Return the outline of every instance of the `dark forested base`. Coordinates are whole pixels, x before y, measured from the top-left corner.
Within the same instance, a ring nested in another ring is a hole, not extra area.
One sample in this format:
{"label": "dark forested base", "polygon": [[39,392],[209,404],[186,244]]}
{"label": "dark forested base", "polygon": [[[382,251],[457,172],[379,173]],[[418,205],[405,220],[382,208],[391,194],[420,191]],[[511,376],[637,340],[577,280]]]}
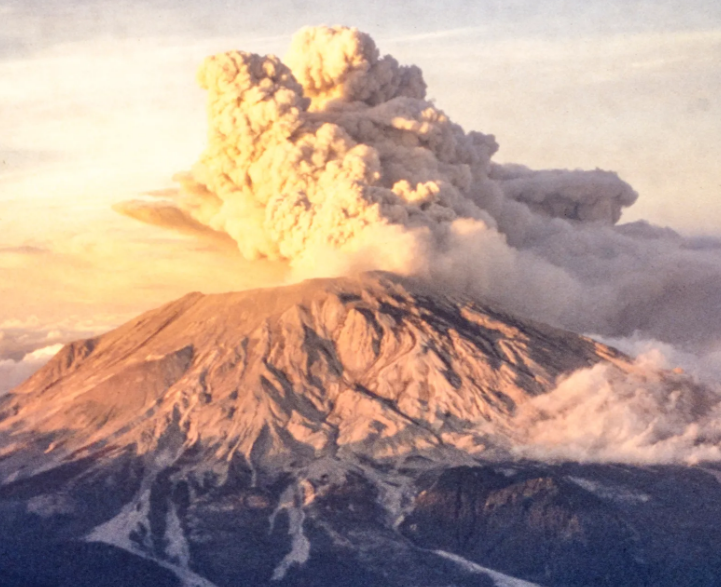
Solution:
{"label": "dark forested base", "polygon": [[[414,495],[403,516],[393,520],[375,482],[362,470],[346,472],[343,482],[316,483],[314,498],[302,506],[302,534],[310,549],[305,564],[287,563],[285,573],[277,570],[294,547],[291,511],[280,503],[298,480],[293,474],[265,475],[261,483],[239,462],[223,478],[197,472],[204,456],[195,453],[156,474],[150,488],[149,509],[131,533],[132,552],[105,543],[86,541],[93,528],[116,516],[139,489],[142,460],[124,454],[114,459],[102,459],[52,475],[45,474],[5,485],[0,493],[0,584],[4,587],[166,587],[180,585],[184,569],[220,587],[242,586],[315,587],[493,586],[494,582],[481,566],[546,586],[713,587],[721,584],[721,488],[714,469],[697,467],[505,463],[473,467],[435,468],[419,473],[412,482]],[[170,509],[175,510],[189,559],[184,564],[170,548],[173,539],[167,522]]]}

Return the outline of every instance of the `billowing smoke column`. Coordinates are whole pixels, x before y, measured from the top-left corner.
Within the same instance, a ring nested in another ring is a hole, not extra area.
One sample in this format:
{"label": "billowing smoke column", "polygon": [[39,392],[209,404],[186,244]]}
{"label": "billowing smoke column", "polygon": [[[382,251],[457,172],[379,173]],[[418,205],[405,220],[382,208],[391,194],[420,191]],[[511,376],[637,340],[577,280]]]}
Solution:
{"label": "billowing smoke column", "polygon": [[380,58],[371,37],[349,28],[306,29],[295,37],[286,66],[276,58],[233,52],[208,58],[199,71],[200,84],[209,91],[210,145],[186,180],[187,196],[182,206],[197,220],[232,237],[246,258],[286,259],[294,266],[313,266],[322,250],[356,252],[383,239],[384,228],[391,228],[385,238],[392,238],[399,227],[430,235],[440,242],[453,220],[463,217],[489,221],[489,216],[476,204],[497,203],[502,198],[495,183],[488,181],[490,157],[497,147],[493,138],[476,132],[468,135],[424,99],[425,85],[418,67],[400,67],[392,57]]}
{"label": "billowing smoke column", "polygon": [[497,165],[490,160],[498,146],[493,136],[462,129],[425,98],[425,85],[419,68],[402,66],[391,56],[381,57],[371,37],[354,29],[342,27],[305,28],[296,35],[284,63],[276,57],[232,51],[205,59],[197,78],[208,93],[209,145],[191,171],[179,176],[182,187],[171,215],[166,203],[155,208],[163,213],[155,217],[135,201],[121,208],[130,215],[187,230],[230,236],[246,259],[265,258],[287,262],[298,276],[327,275],[371,268],[420,274],[488,297],[515,312],[578,331],[622,337],[637,332],[646,337],[687,345],[717,344],[721,335],[721,246],[713,240],[700,244],[643,223],[616,226],[623,208],[633,203],[638,195],[614,173],[606,171],[534,171],[519,165]]}

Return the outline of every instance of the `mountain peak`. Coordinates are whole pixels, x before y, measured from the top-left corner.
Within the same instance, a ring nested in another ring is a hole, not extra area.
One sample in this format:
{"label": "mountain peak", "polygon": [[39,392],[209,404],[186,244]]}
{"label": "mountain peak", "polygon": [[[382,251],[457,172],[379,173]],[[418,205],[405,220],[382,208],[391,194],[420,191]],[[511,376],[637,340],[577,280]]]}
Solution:
{"label": "mountain peak", "polygon": [[[345,278],[312,280],[285,287],[212,295],[193,293],[144,315],[105,335],[68,345],[43,369],[3,400],[0,433],[12,433],[11,449],[26,439],[42,437],[46,443],[36,461],[41,469],[62,460],[86,456],[110,446],[133,446],[141,453],[152,452],[174,429],[176,449],[200,444],[223,460],[237,452],[250,462],[267,465],[308,459],[341,451],[381,458],[402,454],[432,456],[460,447],[469,455],[491,449],[487,436],[506,424],[520,403],[552,389],[560,375],[606,360],[626,361],[619,353],[588,339],[516,318],[462,296],[440,294],[422,282],[381,272]],[[4,460],[0,470],[6,472],[14,459]]]}

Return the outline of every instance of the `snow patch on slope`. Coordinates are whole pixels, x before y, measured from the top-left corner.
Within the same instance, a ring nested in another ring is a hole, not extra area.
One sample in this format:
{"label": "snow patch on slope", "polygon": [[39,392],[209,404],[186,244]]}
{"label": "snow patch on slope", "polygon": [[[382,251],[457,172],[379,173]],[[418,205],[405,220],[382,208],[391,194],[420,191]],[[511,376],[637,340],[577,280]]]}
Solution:
{"label": "snow patch on slope", "polygon": [[143,490],[139,497],[124,506],[120,513],[113,518],[95,528],[87,535],[86,540],[92,542],[101,542],[134,552],[138,549],[131,538],[131,534],[137,532],[139,528],[148,527],[148,516],[150,508],[150,489]]}
{"label": "snow patch on slope", "polygon": [[641,492],[630,490],[622,487],[606,485],[598,482],[578,477],[570,476],[566,478],[577,485],[603,499],[621,502],[622,503],[644,503],[650,500],[650,496]]}
{"label": "snow patch on slope", "polygon": [[217,587],[215,584],[196,574],[188,568],[189,556],[188,546],[182,532],[176,510],[172,502],[168,513],[166,537],[168,541],[167,554],[177,562],[170,562],[156,558],[146,550],[147,545],[134,542],[130,535],[138,532],[138,528],[149,527],[148,515],[150,510],[150,490],[146,489],[140,493],[138,498],[126,504],[119,514],[110,520],[96,527],[84,539],[89,542],[100,542],[114,546],[151,561],[172,572],[180,579],[182,587]]}
{"label": "snow patch on slope", "polygon": [[272,581],[278,581],[283,579],[290,568],[293,564],[304,565],[310,557],[310,543],[303,531],[303,524],[306,517],[302,507],[305,500],[303,484],[298,483],[287,488],[282,495],[278,507],[272,516],[272,522],[280,511],[287,510],[289,518],[289,534],[291,538],[291,550],[280,562],[274,570],[272,577]]}
{"label": "snow patch on slope", "polygon": [[165,549],[166,554],[171,560],[175,560],[182,568],[186,569],[189,567],[190,555],[189,546],[183,532],[180,519],[175,505],[171,500],[166,518],[166,531],[165,536],[167,541],[167,545]]}
{"label": "snow patch on slope", "polygon": [[468,572],[487,575],[494,581],[497,587],[542,587],[538,584],[529,582],[506,575],[479,565],[457,555],[441,550],[435,550],[434,553],[440,556],[456,563]]}

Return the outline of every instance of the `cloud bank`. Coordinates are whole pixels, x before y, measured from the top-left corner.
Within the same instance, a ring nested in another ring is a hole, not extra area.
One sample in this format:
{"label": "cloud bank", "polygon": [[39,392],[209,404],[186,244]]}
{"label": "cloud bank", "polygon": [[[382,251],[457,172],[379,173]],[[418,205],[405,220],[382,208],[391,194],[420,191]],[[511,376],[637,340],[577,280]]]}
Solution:
{"label": "cloud bank", "polygon": [[514,431],[509,434],[515,455],[525,458],[587,462],[672,463],[696,464],[705,461],[721,461],[721,389],[699,385],[679,371],[663,371],[663,357],[655,349],[637,357],[631,373],[610,364],[599,364],[591,368],[579,370],[561,381],[553,391],[534,398],[521,406],[514,420]]}
{"label": "cloud bank", "polygon": [[21,360],[5,359],[0,359],[0,396],[21,383],[46,363],[62,348],[63,344],[55,344],[49,346],[43,347],[27,354]]}

